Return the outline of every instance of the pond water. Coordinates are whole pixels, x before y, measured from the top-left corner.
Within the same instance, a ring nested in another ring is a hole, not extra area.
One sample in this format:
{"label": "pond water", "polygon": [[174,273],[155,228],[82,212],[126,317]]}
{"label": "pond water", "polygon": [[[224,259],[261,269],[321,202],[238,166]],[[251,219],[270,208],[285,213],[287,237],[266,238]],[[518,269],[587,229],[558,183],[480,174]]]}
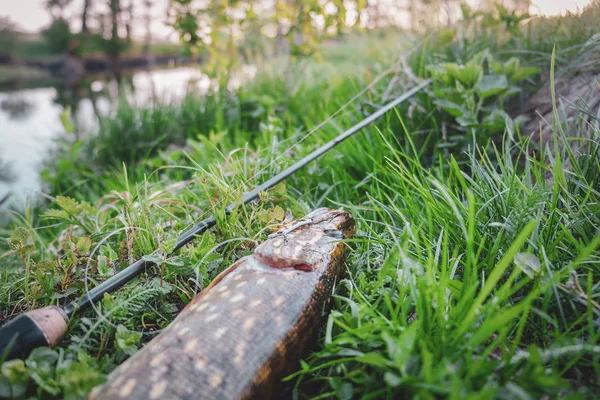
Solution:
{"label": "pond water", "polygon": [[203,94],[209,90],[213,84],[210,79],[197,68],[190,67],[136,72],[123,78],[120,84],[108,77],[89,77],[77,87],[52,86],[0,92],[0,204],[0,211],[10,209],[22,209],[24,204],[35,202],[43,192],[43,182],[40,177],[40,170],[52,162],[52,154],[58,140],[71,134],[66,133],[59,117],[68,106],[71,110],[72,118],[79,135],[89,135],[98,133],[100,118],[110,117],[118,105],[119,97],[124,98],[132,105],[143,107],[158,103],[176,102],[191,91]]}

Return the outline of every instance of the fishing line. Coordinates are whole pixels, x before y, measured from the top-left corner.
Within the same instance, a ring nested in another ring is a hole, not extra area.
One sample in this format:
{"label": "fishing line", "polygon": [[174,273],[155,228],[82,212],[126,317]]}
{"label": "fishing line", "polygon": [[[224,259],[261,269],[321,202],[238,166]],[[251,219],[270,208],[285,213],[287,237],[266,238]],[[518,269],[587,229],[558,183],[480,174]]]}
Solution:
{"label": "fishing line", "polygon": [[[264,167],[240,184],[235,191],[239,191],[245,189],[249,184],[253,180],[267,170],[271,165],[276,163],[290,151],[295,148],[321,128],[327,124],[367,92],[375,87],[383,78],[391,73],[395,72],[395,68],[389,68],[375,77],[371,82],[357,93],[333,113],[324,120],[312,128],[305,130],[300,139],[290,146],[286,148],[274,159],[267,163]],[[187,169],[191,167],[175,166],[166,166],[158,168],[155,172],[161,169],[171,168],[178,169],[182,168]],[[215,203],[212,209],[223,205],[227,199],[222,198]],[[295,134],[285,139],[281,140],[281,144],[291,141],[295,138]],[[211,212],[211,210],[205,210],[196,220],[203,218]],[[257,158],[262,153],[270,149],[266,148],[261,151],[257,151]],[[206,170],[200,169],[202,172],[206,173]],[[194,222],[187,227],[194,226]],[[194,170],[198,170],[198,168],[190,168]],[[187,156],[192,160],[191,157]]]}
{"label": "fishing line", "polygon": [[[313,134],[315,132],[328,123],[340,113],[350,106],[354,102],[365,93],[371,89],[385,76],[394,71],[393,69],[388,69],[380,74],[368,85],[349,100],[336,111],[326,119],[311,129],[307,130],[305,134],[296,142],[291,146],[282,151],[278,157],[270,163],[275,163],[281,159],[286,153],[292,150]],[[267,165],[259,171],[249,178],[244,184],[248,184],[252,180],[267,169]],[[288,140],[292,140],[293,136],[282,141],[283,144]]]}
{"label": "fishing line", "polygon": [[[249,183],[268,169],[273,164],[279,161],[288,152],[295,148],[314,133],[334,119],[338,115],[363,95],[374,87],[382,79],[391,73],[395,72],[394,68],[389,68],[374,78],[372,82],[362,89],[357,93],[337,110],[324,120],[314,127],[305,131],[297,142],[286,148],[274,159],[267,163],[264,167],[240,184],[236,190],[238,191],[248,186]],[[180,168],[188,169],[190,167],[174,166],[167,166],[165,167],[160,167],[159,170],[169,168],[179,169]],[[291,141],[295,138],[295,134],[289,137],[280,141],[281,144]],[[225,198],[223,198],[216,202],[214,207],[222,206],[225,201]],[[210,209],[201,214],[200,219],[210,213]],[[257,157],[262,153],[270,149],[266,148],[257,152]],[[192,226],[195,224],[193,223],[187,226]],[[201,172],[206,172],[203,168]],[[198,170],[196,168],[191,169]]]}
{"label": "fishing line", "polygon": [[[200,277],[200,266],[206,261],[207,257],[221,247],[229,243],[237,241],[242,241],[251,242],[257,245],[258,241],[254,239],[241,237],[242,238],[234,238],[223,241],[217,244],[207,251],[201,259],[194,265],[195,278],[194,296],[198,293]],[[124,304],[119,304],[104,314],[101,311],[93,301],[90,306],[94,311],[99,320],[92,326],[88,330],[82,339],[78,343],[78,348],[81,348],[85,340],[89,338],[92,330],[99,326],[99,322],[103,322],[117,329],[119,326],[107,318],[114,312],[123,308]],[[84,283],[85,293],[89,295],[88,278],[88,273],[92,257],[108,239],[120,232],[131,228],[146,231],[145,229],[138,227],[123,227],[112,232],[104,237],[94,248],[90,254],[84,270]],[[152,331],[142,331],[132,330],[125,327],[128,333],[137,333],[143,335],[155,335],[167,328],[159,328]],[[137,296],[141,296],[151,291],[149,288],[147,292],[137,293]],[[135,295],[134,297],[127,298],[126,303],[136,299]],[[167,259],[162,260],[166,263]]]}
{"label": "fishing line", "polygon": [[[260,193],[272,188],[343,141],[355,134],[393,108],[408,99],[431,83],[430,78],[419,84],[376,111],[330,141],[315,150],[258,186],[249,192],[244,192],[241,200],[230,204],[224,210],[226,215],[230,214],[234,209],[258,199]],[[112,277],[101,283],[83,297],[68,304],[64,308],[65,313],[69,316],[79,309],[87,307],[91,303],[101,299],[106,292],[111,292],[119,288],[139,274],[147,267],[151,267],[155,263],[140,259]],[[217,221],[215,216],[211,215],[183,233],[177,239],[172,252],[173,253],[189,243],[197,236],[204,233],[210,228],[216,225]],[[316,130],[312,129],[308,134],[312,134]]]}
{"label": "fishing line", "polygon": [[[101,300],[105,295],[118,289],[149,268],[157,264],[146,256],[133,263],[88,291],[80,298],[69,303],[61,309],[55,306],[51,306],[30,311],[14,319],[0,329],[0,350],[9,349],[8,359],[30,352],[35,347],[55,344],[66,332],[67,326],[66,321],[77,312]],[[430,84],[432,79],[427,79],[380,108],[345,131],[319,147],[259,185],[249,192],[243,192],[241,199],[226,206],[224,210],[226,216],[233,211],[258,199],[260,194],[274,187],[301,169],[378,119],[390,110],[407,100]],[[214,214],[201,221],[177,237],[175,244],[168,255],[160,249],[153,254],[166,258],[171,257],[174,253],[217,224],[217,220]],[[45,330],[35,323],[35,319],[42,313],[48,318],[52,318],[57,323],[51,327],[52,332]],[[325,123],[321,123],[315,128],[311,130],[304,136],[308,137]],[[357,96],[352,100],[346,103],[342,109],[347,107]],[[256,174],[245,182],[248,182],[258,175]],[[289,148],[293,149],[300,141]],[[284,155],[282,154],[275,159],[278,160]],[[338,114],[334,113],[328,120]],[[265,166],[259,173],[266,170]],[[369,89],[365,88],[361,93]]]}
{"label": "fishing line", "polygon": [[[388,69],[374,78],[372,82],[356,94],[326,119],[314,127],[305,131],[301,138],[291,146],[285,149],[273,160],[241,184],[238,189],[246,186],[254,179],[268,169],[270,165],[277,162],[288,152],[295,148],[338,115],[352,104],[365,93],[370,90],[383,78],[393,71],[393,69]],[[216,250],[226,244],[236,241],[246,240],[254,243],[258,243],[256,240],[247,238],[234,238],[220,243],[210,249],[196,265],[194,269],[196,277],[194,290],[194,294],[198,294],[199,272],[200,266],[206,259],[211,254]],[[92,257],[102,244],[117,233],[130,228],[124,227],[113,232],[102,239],[93,250],[89,257],[91,260]],[[85,295],[90,297],[90,290],[88,284],[88,273],[90,260],[88,260],[84,273],[84,281]],[[115,324],[106,318],[95,305],[92,301],[90,305],[100,319],[116,328]],[[281,141],[281,144],[294,139],[294,135]],[[223,197],[216,205],[217,207],[221,205],[226,201]],[[163,330],[161,329],[149,333],[155,334]],[[143,334],[150,332],[140,332]],[[267,151],[266,147],[263,151]],[[203,214],[208,214],[208,211]]]}
{"label": "fishing line", "polygon": [[[287,152],[291,151],[314,133],[334,119],[339,114],[346,109],[360,97],[370,90],[386,76],[392,73],[397,72],[396,68],[392,67],[382,72],[378,75],[366,86],[357,93],[337,110],[323,121],[312,128],[305,131],[305,132],[301,138],[291,146],[285,149],[273,160],[249,178],[238,187],[238,190],[243,187],[247,186],[251,181],[267,170],[270,165],[275,163],[281,159]],[[294,139],[295,134],[283,140],[279,143],[285,143]],[[215,206],[219,206],[224,203],[225,199],[221,199]],[[417,47],[413,47],[407,54],[412,54]],[[403,59],[401,56],[396,64]],[[267,151],[266,147],[263,151]],[[203,214],[206,215],[208,211]]]}
{"label": "fishing line", "polygon": [[[130,229],[145,231],[148,231],[145,229],[140,227],[130,226],[127,226],[114,230],[107,235],[103,237],[101,241],[94,247],[89,256],[84,271],[84,290],[86,295],[89,295],[88,277],[88,272],[90,267],[90,263],[94,255],[105,242],[111,237],[122,231],[126,231]],[[95,303],[91,303],[90,306],[94,311],[99,319],[100,320],[112,326],[116,329],[118,327],[114,323],[106,318],[106,316],[110,315],[112,312],[121,307],[120,305],[111,310],[110,310],[108,314],[102,314],[100,310],[97,308]],[[86,339],[90,335],[86,335],[82,340]]]}

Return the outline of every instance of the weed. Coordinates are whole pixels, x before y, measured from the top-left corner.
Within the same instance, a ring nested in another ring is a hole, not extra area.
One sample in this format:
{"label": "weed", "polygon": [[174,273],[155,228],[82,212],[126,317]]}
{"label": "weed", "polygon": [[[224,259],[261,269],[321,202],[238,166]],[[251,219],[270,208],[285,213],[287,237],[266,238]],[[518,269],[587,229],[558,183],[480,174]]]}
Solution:
{"label": "weed", "polygon": [[[553,41],[558,41],[557,65],[586,39],[596,27],[585,16],[523,23],[516,15],[470,15],[460,27],[429,35],[397,63],[367,40],[365,46],[343,44],[330,52],[330,59],[299,61],[281,72],[269,71],[235,91],[186,98],[181,104],[139,110],[124,105],[96,138],[82,139],[46,176],[55,198],[45,212],[28,211],[15,218],[13,235],[3,250],[0,307],[3,321],[31,307],[66,303],[135,260],[150,255],[159,264],[73,320],[68,335],[56,350],[38,349],[26,360],[3,362],[0,377],[0,396],[81,397],[117,365],[170,323],[178,311],[218,274],[276,228],[287,211],[297,218],[316,206],[345,207],[357,219],[358,229],[347,264],[348,274],[336,287],[333,309],[322,332],[319,349],[298,366],[298,372],[287,378],[297,395],[316,398],[479,397],[519,398],[572,395],[591,396],[599,390],[599,276],[600,214],[598,129],[588,122],[592,135],[573,151],[569,145],[549,154],[543,145],[534,153],[521,131],[514,99],[530,93],[537,66],[549,69]],[[430,73],[436,81],[432,91],[420,95],[268,193],[225,218],[224,206],[361,118],[369,111]],[[172,257],[157,257],[156,248],[168,253],[176,237],[195,222],[211,214],[216,216],[217,226]],[[556,139],[565,140],[559,129],[581,129],[584,117],[557,124]],[[552,33],[556,23],[569,33]],[[358,63],[355,50],[366,56]],[[305,131],[323,122],[319,130]]]}

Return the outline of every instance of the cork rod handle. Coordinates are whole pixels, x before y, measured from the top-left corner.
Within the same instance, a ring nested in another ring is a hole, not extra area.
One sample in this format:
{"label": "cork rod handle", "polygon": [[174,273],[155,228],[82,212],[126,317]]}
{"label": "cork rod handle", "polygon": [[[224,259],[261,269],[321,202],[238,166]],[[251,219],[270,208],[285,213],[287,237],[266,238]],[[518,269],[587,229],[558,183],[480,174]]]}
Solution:
{"label": "cork rod handle", "polygon": [[66,332],[68,319],[65,313],[61,308],[54,306],[48,306],[42,308],[30,311],[12,320],[0,328],[0,359],[10,360],[16,358],[25,358],[35,347],[47,346],[52,347],[56,345]]}

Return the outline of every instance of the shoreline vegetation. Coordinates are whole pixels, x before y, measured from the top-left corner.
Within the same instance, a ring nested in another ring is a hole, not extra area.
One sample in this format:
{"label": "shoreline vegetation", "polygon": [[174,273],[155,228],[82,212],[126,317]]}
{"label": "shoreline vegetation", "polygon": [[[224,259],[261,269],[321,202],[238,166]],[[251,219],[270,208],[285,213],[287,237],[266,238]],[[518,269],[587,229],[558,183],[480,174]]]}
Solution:
{"label": "shoreline vegetation", "polygon": [[[165,328],[201,288],[283,223],[287,212],[298,218],[318,207],[344,208],[356,219],[356,235],[349,243],[346,277],[337,283],[316,347],[284,382],[286,394],[300,398],[522,398],[589,398],[600,392],[600,115],[585,98],[598,98],[597,79],[573,103],[554,82],[588,55],[599,34],[600,4],[596,2],[582,13],[552,18],[522,18],[517,14],[475,13],[464,7],[462,20],[451,27],[416,36],[389,29],[353,33],[320,45],[313,55],[261,65],[255,78],[234,91],[221,86],[204,96],[190,95],[179,103],[138,109],[123,103],[112,117],[102,121],[99,135],[64,138],[58,162],[43,173],[52,202],[14,215],[11,225],[0,232],[0,324],[29,309],[55,304],[64,305],[124,267],[159,248],[169,254],[176,237],[201,218],[215,214],[217,226],[172,257],[155,259],[158,266],[111,294],[88,311],[71,319],[68,334],[56,349],[38,348],[26,359],[1,363],[0,397],[82,398],[118,365]],[[248,191],[427,77],[433,80],[431,87],[263,196],[225,218],[223,207]],[[543,121],[527,103],[547,82],[552,110]]]}
{"label": "shoreline vegetation", "polygon": [[[9,59],[0,60],[0,88],[7,89],[17,89],[21,87],[34,87],[38,85],[44,85],[50,82],[78,82],[90,75],[97,74],[113,74],[113,69],[110,59],[100,54],[91,54],[84,56],[72,55],[65,53],[37,57],[26,54],[20,54]],[[119,61],[120,69],[125,73],[132,70],[151,69],[175,65],[196,65],[202,62],[201,58],[184,56],[182,47],[176,44],[166,44],[162,47],[153,48],[149,54],[142,54],[136,49],[121,56]]]}

